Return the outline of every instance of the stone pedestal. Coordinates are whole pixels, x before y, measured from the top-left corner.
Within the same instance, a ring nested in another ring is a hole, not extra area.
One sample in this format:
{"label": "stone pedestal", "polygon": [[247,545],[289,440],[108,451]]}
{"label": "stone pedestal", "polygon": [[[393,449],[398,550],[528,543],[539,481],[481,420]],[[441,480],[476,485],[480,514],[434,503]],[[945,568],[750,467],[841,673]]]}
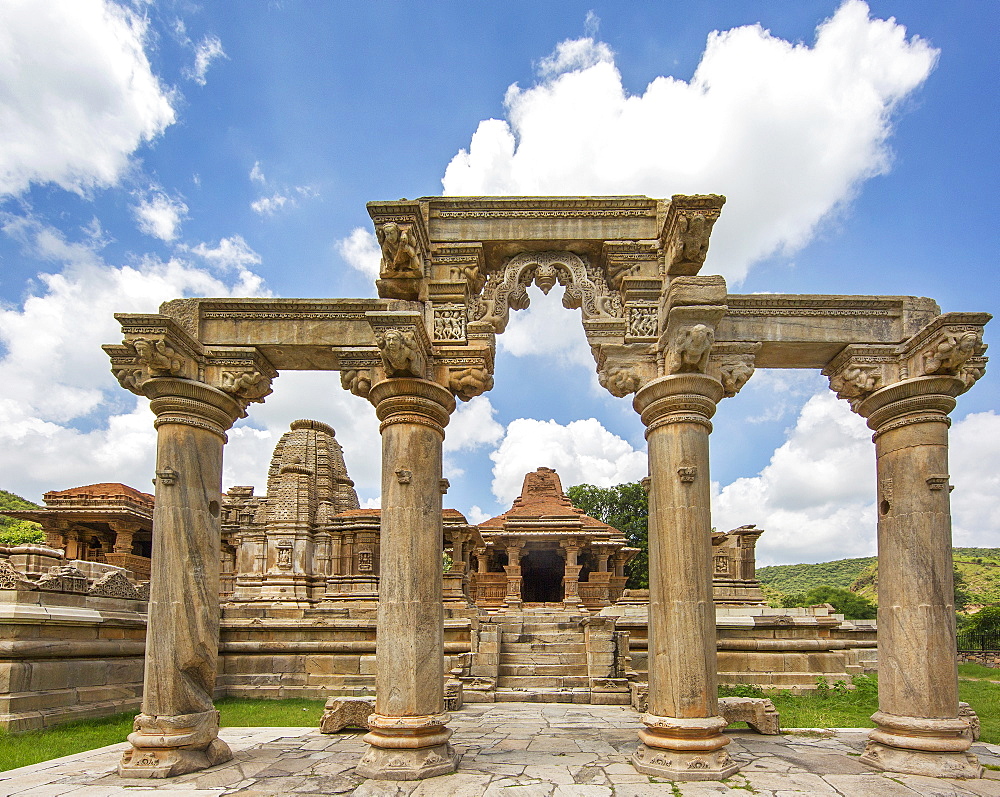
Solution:
{"label": "stone pedestal", "polygon": [[430,381],[408,378],[392,378],[373,385],[369,397],[382,424],[382,491],[380,573],[377,631],[375,713],[369,717],[370,732],[363,738],[370,746],[356,769],[360,776],[385,780],[417,780],[455,771],[459,757],[448,742],[451,735],[444,710],[442,573],[441,562],[442,520],[441,478],[443,430],[456,404],[450,392]]}
{"label": "stone pedestal", "polygon": [[521,545],[508,545],[506,549],[508,560],[508,564],[503,567],[507,577],[506,595],[504,599],[504,605],[511,610],[519,610],[523,606],[521,585],[522,581],[520,562]]}
{"label": "stone pedestal", "polygon": [[633,765],[641,772],[673,780],[719,780],[739,770],[724,748],[730,741],[722,732],[727,723],[718,713],[715,615],[712,597],[710,490],[708,438],[717,401],[724,395],[721,383],[709,377],[692,373],[662,377],[647,384],[635,395],[634,406],[646,427],[650,474],[649,511],[649,686],[648,711],[642,718],[646,727],[639,733],[641,743],[633,757]]}
{"label": "stone pedestal", "polygon": [[962,735],[969,723],[959,717],[948,466],[948,415],[965,385],[952,376],[927,376],[899,382],[872,394],[856,408],[875,432],[878,484],[878,533],[879,583],[878,588],[879,710],[872,718],[876,725],[861,761],[882,769],[938,777],[979,778],[983,771],[975,756],[967,752],[971,742]]}
{"label": "stone pedestal", "polygon": [[142,712],[137,718],[118,769],[121,776],[133,778],[164,778],[199,770],[231,759],[228,746],[218,738],[219,720],[212,699],[215,684],[219,639],[219,561],[222,457],[226,431],[243,410],[230,396],[207,385],[189,380],[161,377],[146,381],[142,387],[156,416],[157,453],[152,570]]}

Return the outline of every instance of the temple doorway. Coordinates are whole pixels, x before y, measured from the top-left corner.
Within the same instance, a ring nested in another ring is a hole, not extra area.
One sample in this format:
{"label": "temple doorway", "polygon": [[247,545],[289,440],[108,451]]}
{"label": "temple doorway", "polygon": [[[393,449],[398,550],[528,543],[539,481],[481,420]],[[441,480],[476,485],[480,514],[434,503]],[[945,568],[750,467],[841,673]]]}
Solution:
{"label": "temple doorway", "polygon": [[530,550],[521,559],[522,583],[522,598],[525,603],[549,603],[562,601],[564,596],[563,585],[564,569],[564,561],[555,548]]}

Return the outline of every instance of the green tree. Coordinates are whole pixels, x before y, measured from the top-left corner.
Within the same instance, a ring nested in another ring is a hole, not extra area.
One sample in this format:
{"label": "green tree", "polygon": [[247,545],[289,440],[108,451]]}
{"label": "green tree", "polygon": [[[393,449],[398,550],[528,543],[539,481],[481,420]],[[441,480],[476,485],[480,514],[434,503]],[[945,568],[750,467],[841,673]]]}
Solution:
{"label": "green tree", "polygon": [[972,614],[966,621],[962,630],[964,637],[975,645],[975,649],[985,650],[990,649],[996,649],[1000,638],[1000,606],[987,606]]}
{"label": "green tree", "polygon": [[41,543],[45,541],[45,536],[40,526],[35,523],[14,518],[1,514],[6,510],[18,510],[39,508],[36,504],[7,491],[0,490],[0,545],[16,545],[28,543]]}
{"label": "green tree", "polygon": [[573,504],[587,514],[621,531],[626,537],[630,546],[638,548],[639,552],[626,567],[628,576],[627,587],[633,589],[648,589],[648,507],[647,494],[640,483],[632,482],[605,488],[584,484],[572,486],[567,491],[567,495]]}
{"label": "green tree", "polygon": [[832,605],[837,613],[842,614],[848,619],[872,619],[876,617],[877,606],[870,600],[847,589],[829,586],[820,586],[811,589],[804,593],[793,594],[785,596],[783,603],[784,607],[805,607],[824,603]]}

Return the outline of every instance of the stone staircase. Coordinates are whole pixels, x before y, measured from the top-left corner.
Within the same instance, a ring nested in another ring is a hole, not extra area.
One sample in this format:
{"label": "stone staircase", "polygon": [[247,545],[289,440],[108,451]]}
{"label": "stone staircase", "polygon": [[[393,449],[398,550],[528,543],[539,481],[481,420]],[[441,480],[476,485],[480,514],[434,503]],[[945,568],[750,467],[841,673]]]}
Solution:
{"label": "stone staircase", "polygon": [[624,678],[616,678],[618,667],[613,619],[580,614],[561,608],[526,608],[519,612],[502,612],[485,619],[480,628],[478,649],[474,652],[468,677],[463,678],[466,702],[516,702],[629,704],[629,690]]}

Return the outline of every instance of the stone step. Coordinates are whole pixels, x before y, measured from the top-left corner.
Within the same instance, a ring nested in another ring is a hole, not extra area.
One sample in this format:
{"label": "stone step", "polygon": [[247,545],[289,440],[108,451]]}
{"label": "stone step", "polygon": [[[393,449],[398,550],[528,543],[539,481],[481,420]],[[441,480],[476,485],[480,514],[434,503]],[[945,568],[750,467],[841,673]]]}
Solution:
{"label": "stone step", "polygon": [[520,664],[532,666],[574,666],[587,664],[587,657],[585,653],[555,653],[521,652],[510,653],[505,650],[499,654],[499,661],[500,665],[509,664]]}
{"label": "stone step", "polygon": [[539,688],[556,689],[589,687],[589,678],[585,675],[550,675],[546,676],[534,675],[521,675],[511,676],[500,675],[496,686],[507,688]]}
{"label": "stone step", "polygon": [[584,643],[585,638],[582,633],[560,632],[530,633],[524,633],[520,634],[508,632],[504,632],[501,639],[502,644],[514,643],[562,644],[569,643]]}
{"label": "stone step", "polygon": [[523,663],[516,663],[506,662],[498,665],[498,675],[505,676],[531,677],[536,676],[584,676],[588,675],[586,663],[569,665],[557,663],[549,664]]}
{"label": "stone step", "polygon": [[575,655],[586,654],[586,644],[582,642],[566,642],[556,643],[533,641],[526,642],[503,642],[501,649],[502,654],[569,655]]}
{"label": "stone step", "polygon": [[570,621],[564,622],[550,622],[526,621],[521,624],[522,632],[527,633],[561,631],[575,631],[579,633],[583,633],[583,628],[579,622],[574,622]]}
{"label": "stone step", "polygon": [[498,688],[494,695],[495,702],[525,702],[548,703],[563,703],[586,704],[590,702],[590,689],[520,689]]}

